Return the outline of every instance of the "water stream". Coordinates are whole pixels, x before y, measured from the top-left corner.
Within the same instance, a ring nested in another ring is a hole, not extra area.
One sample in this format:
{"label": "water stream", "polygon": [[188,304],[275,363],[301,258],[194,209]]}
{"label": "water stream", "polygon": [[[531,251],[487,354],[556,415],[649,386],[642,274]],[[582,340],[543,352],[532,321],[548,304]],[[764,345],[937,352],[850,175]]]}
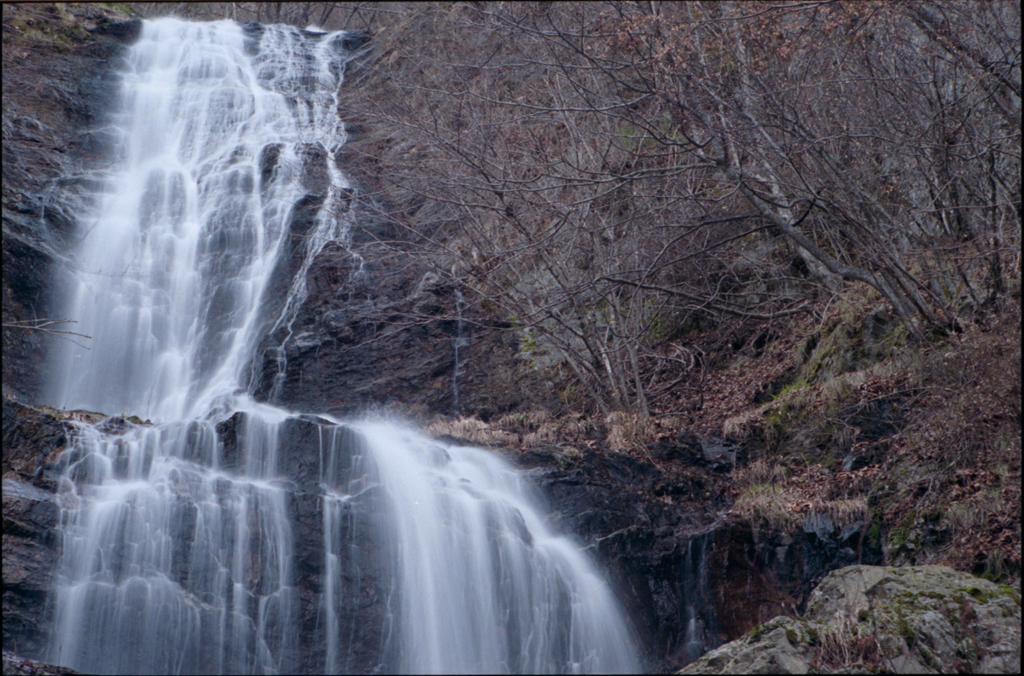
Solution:
{"label": "water stream", "polygon": [[[52,600],[53,630],[48,660],[89,673],[578,672],[636,671],[641,667],[621,611],[600,572],[574,541],[552,532],[545,523],[542,502],[518,472],[490,451],[440,444],[395,421],[349,421],[295,414],[254,400],[247,394],[256,347],[267,334],[289,328],[306,295],[305,275],[315,255],[328,243],[348,244],[353,220],[343,203],[350,189],[336,159],[345,137],[337,100],[351,43],[344,34],[228,22],[198,23],[162,19],[144,22],[141,38],[127,53],[114,126],[120,142],[71,265],[64,312],[90,340],[62,345],[48,399],[54,406],[113,414],[102,423],[76,422],[76,440],[62,458],[62,556]],[[278,372],[288,368],[281,345]],[[135,425],[131,415],[153,421]]]}

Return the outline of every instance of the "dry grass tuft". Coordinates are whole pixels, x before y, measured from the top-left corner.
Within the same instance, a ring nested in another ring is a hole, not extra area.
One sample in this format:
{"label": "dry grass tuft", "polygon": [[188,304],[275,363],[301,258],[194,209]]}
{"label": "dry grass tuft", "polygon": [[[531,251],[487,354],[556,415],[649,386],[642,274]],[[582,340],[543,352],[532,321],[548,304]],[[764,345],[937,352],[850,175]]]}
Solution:
{"label": "dry grass tuft", "polygon": [[798,523],[796,507],[791,498],[781,486],[769,484],[758,484],[749,487],[741,494],[732,507],[732,511],[748,520],[757,527],[762,527],[766,526],[771,529],[784,531],[794,529]]}
{"label": "dry grass tuft", "polygon": [[842,673],[856,667],[865,672],[871,672],[883,664],[884,652],[876,636],[872,634],[861,635],[857,626],[851,623],[846,626],[834,627],[826,627],[819,630],[818,644],[815,649],[812,670],[821,673]]}
{"label": "dry grass tuft", "polygon": [[762,408],[753,408],[744,411],[736,415],[731,416],[724,420],[723,425],[723,435],[728,438],[741,439],[748,437],[754,429],[763,426],[763,415]]}
{"label": "dry grass tuft", "polygon": [[479,444],[491,446],[515,446],[519,444],[519,436],[505,430],[493,428],[477,418],[461,417],[454,419],[442,418],[438,417],[425,427],[425,432],[433,436],[448,435]]}
{"label": "dry grass tuft", "polygon": [[879,472],[874,468],[864,468],[855,472],[831,473],[820,465],[805,466],[796,471],[766,458],[758,458],[745,467],[735,470],[734,484],[742,490],[731,511],[750,521],[754,526],[785,530],[806,526],[812,527],[824,518],[830,520],[832,529],[869,521],[869,512],[866,496],[872,480]]}
{"label": "dry grass tuft", "polygon": [[592,431],[588,427],[572,419],[556,420],[549,411],[537,409],[523,413],[505,414],[492,423],[487,423],[475,417],[461,417],[454,419],[443,417],[437,417],[424,428],[427,433],[434,436],[448,435],[483,445],[525,448],[536,448],[563,443],[570,439],[578,440],[582,436]]}
{"label": "dry grass tuft", "polygon": [[651,418],[629,413],[615,411],[609,414],[605,420],[608,427],[608,443],[613,451],[626,452],[644,448],[655,441],[657,430]]}
{"label": "dry grass tuft", "polygon": [[743,485],[751,485],[772,483],[783,480],[787,477],[788,471],[786,467],[772,461],[767,458],[762,457],[756,459],[745,467],[736,470],[734,475],[736,483]]}

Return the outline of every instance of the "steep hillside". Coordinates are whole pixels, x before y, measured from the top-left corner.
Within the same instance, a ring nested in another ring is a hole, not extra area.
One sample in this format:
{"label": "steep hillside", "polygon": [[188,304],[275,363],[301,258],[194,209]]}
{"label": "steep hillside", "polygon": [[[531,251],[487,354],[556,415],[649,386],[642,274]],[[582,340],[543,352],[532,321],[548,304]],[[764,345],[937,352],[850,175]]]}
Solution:
{"label": "steep hillside", "polygon": [[[496,419],[436,421],[433,430],[524,448],[556,444],[626,453],[671,474],[674,455],[692,436],[728,454],[730,514],[755,528],[786,533],[826,519],[839,531],[855,528],[854,549],[880,547],[888,564],[941,563],[1001,581],[1020,575],[1020,229],[1019,160],[969,170],[1006,184],[986,201],[963,201],[970,178],[951,196],[921,192],[926,173],[952,170],[946,159],[889,140],[874,148],[873,170],[854,139],[843,151],[852,173],[805,173],[820,157],[797,149],[785,128],[753,139],[709,118],[703,101],[675,96],[746,96],[747,123],[775,114],[770,92],[790,77],[758,62],[748,81],[726,78],[733,65],[701,56],[696,45],[726,39],[701,21],[735,22],[734,59],[768,48],[750,30],[768,31],[799,70],[815,31],[856,51],[887,35],[916,35],[943,50],[967,49],[926,6],[911,14],[837,7],[835,14],[773,19],[702,15],[695,4],[662,9],[523,5],[512,10],[456,4],[419,6],[393,15],[366,10],[375,35],[349,102],[356,128],[350,147],[354,165],[398,227],[413,234],[436,271],[467,287],[467,299],[492,316],[509,320],[520,339],[519,368],[548,383],[533,414],[519,412]],[[1009,60],[1000,75],[1000,102],[972,133],[1000,135],[1010,156],[1019,157],[1019,63]],[[951,19],[990,37],[994,53],[1019,39],[1019,19],[1002,4],[979,16],[969,5],[955,4]],[[737,166],[757,156],[756,180],[747,185],[695,147],[718,139],[737,150],[719,161]],[[873,239],[887,226],[857,221],[852,195],[860,195],[892,220],[892,240]],[[944,124],[886,100],[886,112],[929,137]],[[850,134],[849,123],[815,119],[819,109],[801,111],[818,125],[791,134]],[[973,56],[951,62],[952,72],[976,72],[983,46],[970,44]],[[690,56],[685,68],[654,48],[674,44]],[[945,140],[967,153],[980,139],[946,135]],[[784,210],[779,201],[803,190],[817,194]],[[900,292],[852,270],[859,266],[905,289]],[[900,68],[915,69],[915,55],[893,54]],[[688,76],[699,69],[709,83],[701,91]],[[856,118],[863,127],[893,122],[877,117]],[[904,96],[930,102],[932,94],[908,90]],[[911,234],[899,224],[916,220],[921,230]],[[847,100],[848,111],[867,105],[866,101]],[[911,161],[923,174],[896,168]]]}

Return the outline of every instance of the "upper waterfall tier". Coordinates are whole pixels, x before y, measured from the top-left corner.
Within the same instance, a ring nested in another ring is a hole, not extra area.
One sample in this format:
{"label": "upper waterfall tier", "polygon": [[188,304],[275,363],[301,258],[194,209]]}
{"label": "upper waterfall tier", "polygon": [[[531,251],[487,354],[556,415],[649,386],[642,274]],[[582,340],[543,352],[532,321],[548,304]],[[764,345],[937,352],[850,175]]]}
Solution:
{"label": "upper waterfall tier", "polygon": [[[242,26],[233,22],[191,23],[166,18],[145,22],[140,38],[127,55],[118,115],[111,121],[120,151],[103,173],[105,188],[94,214],[83,217],[80,246],[73,255],[64,316],[78,322],[76,331],[89,336],[81,345],[65,341],[49,399],[59,407],[134,413],[166,421],[205,412],[216,398],[248,387],[247,367],[260,336],[272,327],[286,325],[306,291],[304,269],[327,241],[345,240],[351,223],[340,203],[348,187],[334,156],[346,139],[337,99],[350,43],[344,33],[316,33],[286,26]],[[280,271],[285,254],[300,259],[299,270]],[[269,298],[268,287],[279,277],[286,277],[282,291]]]}

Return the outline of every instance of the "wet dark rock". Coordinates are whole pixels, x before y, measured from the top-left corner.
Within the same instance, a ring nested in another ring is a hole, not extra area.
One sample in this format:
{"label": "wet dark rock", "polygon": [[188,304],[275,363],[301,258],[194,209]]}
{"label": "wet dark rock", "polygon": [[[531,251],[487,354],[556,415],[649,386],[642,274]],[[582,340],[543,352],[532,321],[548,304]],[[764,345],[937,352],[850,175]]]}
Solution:
{"label": "wet dark rock", "polygon": [[[293,213],[289,228],[289,249],[293,257],[304,249],[306,236],[314,229],[316,222],[316,217],[324,201],[324,194],[308,194],[298,200],[293,209]],[[292,269],[288,279],[293,278],[296,270]]]}
{"label": "wet dark rock", "polygon": [[99,21],[96,26],[90,31],[97,35],[108,36],[112,37],[126,44],[131,44],[140,36],[142,28],[142,23],[141,19],[136,19],[120,22],[111,20],[104,18]]}
{"label": "wet dark rock", "polygon": [[103,468],[103,459],[96,453],[88,453],[74,464],[71,468],[70,475],[71,480],[79,486],[100,483],[104,477]]}
{"label": "wet dark rock", "polygon": [[[68,248],[79,215],[87,212],[93,198],[93,180],[90,170],[110,147],[98,123],[114,100],[121,56],[139,22],[127,22],[116,10],[75,3],[61,10],[47,6],[37,10],[44,15],[52,40],[18,41],[17,34],[4,32],[4,53],[18,53],[18,68],[5,69],[3,81],[3,237],[2,241],[3,367],[4,392],[30,403],[39,401],[41,384],[47,380],[45,355],[56,335],[12,326],[18,322],[55,317],[51,288],[61,273],[59,261]],[[5,12],[5,25],[20,21],[16,8]]]}
{"label": "wet dark rock", "polygon": [[3,644],[6,649],[14,649],[21,655],[36,657],[42,655],[48,640],[46,601],[58,557],[54,530],[59,522],[59,511],[54,494],[5,476],[3,480],[3,530],[2,543],[3,565]]}
{"label": "wet dark rock", "polygon": [[323,196],[327,194],[330,178],[327,167],[327,156],[326,151],[320,143],[302,144],[296,148],[302,167],[301,186],[312,195]]}
{"label": "wet dark rock", "polygon": [[361,47],[371,40],[373,36],[369,31],[354,31],[341,34],[333,39],[331,45],[335,50],[346,52],[351,52]]}
{"label": "wet dark rock", "polygon": [[[485,419],[517,408],[535,399],[537,375],[520,368],[516,335],[477,310],[467,309],[460,326],[457,308],[459,288],[440,281],[415,254],[415,234],[396,225],[387,215],[394,205],[381,205],[368,195],[350,153],[336,152],[338,166],[355,186],[342,192],[340,208],[355,218],[347,246],[336,243],[324,248],[309,267],[305,281],[307,296],[288,326],[278,325],[294,275],[300,270],[308,234],[315,225],[326,194],[327,156],[321,145],[308,145],[299,149],[303,167],[303,185],[307,193],[292,210],[286,253],[278,262],[265,297],[263,323],[268,332],[257,348],[250,391],[259,399],[300,411],[346,414],[381,406],[392,407],[421,420],[435,414],[472,413]],[[268,146],[260,154],[260,186],[265,196],[279,160],[280,147]],[[349,53],[365,45],[373,36],[364,32],[350,32],[333,37],[333,48]],[[263,28],[255,24],[244,28],[251,39],[257,39]],[[458,378],[455,382],[455,342],[460,333]]]}
{"label": "wet dark rock", "polygon": [[368,463],[361,436],[351,428],[304,416],[290,419],[282,429],[282,439],[287,439],[287,448],[282,448],[282,462],[294,470],[289,474],[296,486],[289,501],[296,557],[296,577],[301,607],[301,663],[297,670],[303,673],[322,672],[325,658],[325,619],[322,614],[321,599],[325,592],[324,545],[325,512],[333,515],[331,536],[336,545],[340,575],[335,588],[335,600],[342,608],[339,618],[341,635],[353,637],[346,654],[340,656],[340,668],[347,673],[374,673],[388,657],[381,652],[389,633],[386,590],[391,588],[395,552],[390,549],[390,541],[379,534],[386,532],[382,520],[386,508],[383,493],[365,488],[375,483],[375,470]]}
{"label": "wet dark rock", "polygon": [[659,439],[651,450],[652,457],[659,460],[678,461],[719,472],[731,471],[744,456],[735,442],[710,433],[701,435],[691,430],[686,429],[678,433],[674,439],[665,438]]}
{"label": "wet dark rock", "polygon": [[265,201],[266,199],[266,191],[272,182],[279,160],[283,144],[276,143],[268,145],[261,149],[259,157],[260,177],[260,189]]}
{"label": "wet dark rock", "polygon": [[5,399],[2,406],[3,476],[28,482],[37,481],[42,477],[40,471],[48,463],[55,463],[58,455],[67,447],[72,431],[70,425],[48,414]]}
{"label": "wet dark rock", "polygon": [[[41,543],[52,543],[52,529],[58,524],[59,512],[54,494],[31,485],[7,478],[3,481],[3,499],[4,511],[3,515],[4,533],[19,537],[30,538]],[[5,575],[5,581],[10,579]]]}
{"label": "wet dark rock", "polygon": [[251,22],[243,25],[243,30],[245,37],[244,49],[246,54],[250,56],[255,56],[259,54],[260,48],[260,42],[265,29],[263,25],[256,22]]}
{"label": "wet dark rock", "polygon": [[[386,506],[382,492],[371,489],[376,483],[375,469],[369,464],[361,435],[350,427],[333,423],[316,415],[298,415],[288,419],[279,430],[278,467],[287,468],[282,486],[286,489],[295,556],[295,579],[300,607],[300,631],[295,663],[288,668],[295,673],[320,673],[324,669],[326,620],[322,606],[325,589],[324,548],[325,510],[334,510],[334,540],[342,573],[335,586],[336,601],[342,605],[339,631],[353,638],[348,652],[340,658],[341,669],[348,673],[371,673],[380,670],[380,665],[389,658],[381,652],[389,633],[386,590],[392,587],[394,555],[387,538],[383,538]],[[258,430],[247,430],[247,417],[239,412],[215,426],[221,449],[221,467],[235,472],[244,461],[245,446]],[[187,550],[174,550],[174,561],[187,561]],[[180,524],[194,523],[183,510]],[[181,540],[191,540],[184,532]],[[226,480],[222,493],[229,489]]]}
{"label": "wet dark rock", "polygon": [[4,649],[2,657],[3,663],[3,675],[8,676],[58,676],[78,674],[75,670],[64,667],[56,666],[19,656],[13,652]]}
{"label": "wet dark rock", "polygon": [[198,510],[198,506],[185,496],[179,496],[170,520],[170,535],[172,543],[171,566],[171,578],[181,585],[187,588],[190,572],[189,566],[195,537],[196,517]]}
{"label": "wet dark rock", "polygon": [[245,413],[237,412],[227,419],[216,424],[216,430],[221,446],[220,467],[226,470],[233,471],[239,469],[243,461],[241,457],[241,449],[239,436],[244,429]]}
{"label": "wet dark rock", "polygon": [[264,25],[257,22],[250,22],[243,25],[243,31],[246,36],[256,38],[261,38],[266,29]]}
{"label": "wet dark rock", "polygon": [[123,434],[135,425],[119,416],[111,416],[97,426],[97,430],[106,434]]}
{"label": "wet dark rock", "polygon": [[[457,289],[442,283],[414,258],[370,243],[349,251],[337,246],[325,248],[313,262],[306,279],[308,296],[290,327],[282,327],[262,341],[258,350],[254,396],[300,411],[324,411],[344,415],[382,405],[398,406],[404,412],[425,417],[432,413],[454,413],[455,342],[460,330],[456,315]],[[463,321],[458,385],[460,410],[487,417],[513,409],[527,401],[529,388],[523,386],[531,376],[518,367],[516,337],[497,329],[487,329],[485,319],[467,312]],[[281,266],[296,271],[300,261]],[[360,218],[357,229],[367,220]]]}
{"label": "wet dark rock", "polygon": [[[325,441],[330,441],[324,439],[322,427],[316,423],[302,418],[295,417],[286,421],[280,431],[281,444],[279,459],[279,466],[288,468],[288,478],[298,486],[299,492],[316,494],[320,492],[320,466],[321,458],[325,450],[323,446]],[[352,448],[345,450],[349,453],[353,452]],[[339,480],[348,481],[347,476]]]}
{"label": "wet dark rock", "polygon": [[812,589],[828,572],[852,563],[881,564],[882,552],[862,538],[863,524],[840,526],[825,518],[810,519],[790,533],[753,528],[750,523],[726,514],[732,502],[727,493],[731,468],[704,447],[716,449],[714,436],[685,433],[674,441],[663,441],[652,454],[660,464],[615,453],[568,453],[556,448],[510,453],[510,459],[524,469],[549,501],[553,527],[577,535],[606,569],[647,654],[643,656],[650,671],[672,671],[779,614],[792,614],[802,610]]}
{"label": "wet dark rock", "polygon": [[[718,646],[713,609],[695,581],[701,570],[701,552],[707,553],[715,541],[711,532],[718,516],[709,510],[726,506],[722,498],[704,502],[704,490],[723,481],[707,469],[692,466],[679,470],[663,470],[651,462],[616,453],[585,452],[580,456],[568,456],[555,448],[514,454],[511,459],[525,469],[547,498],[552,510],[549,520],[556,529],[577,535],[607,569],[618,597],[622,600],[634,629],[648,651],[643,657],[650,670],[663,671],[683,666],[688,611],[694,613],[694,623],[703,626],[707,647]],[[666,486],[697,486],[697,490],[682,488],[668,499]]]}

